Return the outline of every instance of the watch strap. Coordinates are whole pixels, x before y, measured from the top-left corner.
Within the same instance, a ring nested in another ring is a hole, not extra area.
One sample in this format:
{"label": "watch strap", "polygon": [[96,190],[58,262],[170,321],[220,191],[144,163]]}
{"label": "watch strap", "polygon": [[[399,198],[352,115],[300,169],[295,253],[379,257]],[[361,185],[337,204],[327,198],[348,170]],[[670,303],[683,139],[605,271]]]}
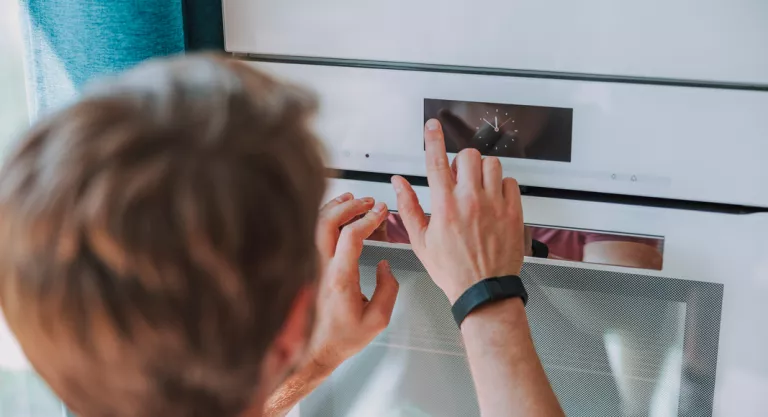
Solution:
{"label": "watch strap", "polygon": [[452,307],[452,313],[457,324],[459,327],[466,317],[473,311],[482,306],[494,302],[510,298],[519,297],[526,306],[528,299],[528,295],[524,287],[521,278],[515,275],[509,275],[507,276],[488,278],[478,282],[465,291],[456,301]]}

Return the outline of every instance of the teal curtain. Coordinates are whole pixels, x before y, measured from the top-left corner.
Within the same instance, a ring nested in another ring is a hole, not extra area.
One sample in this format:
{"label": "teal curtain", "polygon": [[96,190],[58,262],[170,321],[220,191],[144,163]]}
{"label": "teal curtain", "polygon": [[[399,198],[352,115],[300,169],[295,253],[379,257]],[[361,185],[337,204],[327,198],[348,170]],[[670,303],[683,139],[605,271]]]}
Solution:
{"label": "teal curtain", "polygon": [[85,83],[96,77],[125,70],[146,59],[201,49],[223,49],[223,33],[220,0],[21,0],[25,31],[28,90],[33,119],[40,114],[65,104],[74,98]]}
{"label": "teal curtain", "polygon": [[222,13],[222,0],[183,0],[184,27],[186,50],[190,51],[203,50],[224,50],[224,35]]}

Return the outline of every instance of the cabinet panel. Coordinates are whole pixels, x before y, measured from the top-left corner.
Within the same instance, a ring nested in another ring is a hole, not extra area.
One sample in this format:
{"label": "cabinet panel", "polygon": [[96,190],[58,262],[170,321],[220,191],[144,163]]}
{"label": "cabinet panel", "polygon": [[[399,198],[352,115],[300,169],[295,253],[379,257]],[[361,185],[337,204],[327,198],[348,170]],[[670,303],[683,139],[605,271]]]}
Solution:
{"label": "cabinet panel", "polygon": [[234,52],[393,61],[547,71],[768,84],[768,2],[760,0],[579,0],[470,0],[452,1],[430,0],[390,0],[386,1],[330,0],[321,2],[309,0],[223,0],[227,50]]}

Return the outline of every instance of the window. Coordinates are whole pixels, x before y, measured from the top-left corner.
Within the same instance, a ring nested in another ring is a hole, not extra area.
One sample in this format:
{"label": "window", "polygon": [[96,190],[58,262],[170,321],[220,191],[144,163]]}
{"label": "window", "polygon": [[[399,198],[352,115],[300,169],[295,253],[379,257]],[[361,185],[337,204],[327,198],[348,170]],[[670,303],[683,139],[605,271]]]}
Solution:
{"label": "window", "polygon": [[4,155],[8,147],[28,123],[28,117],[22,54],[22,43],[19,13],[19,0],[0,0],[0,27],[0,85],[0,138],[0,149]]}
{"label": "window", "polygon": [[[19,4],[18,0],[0,0],[0,160],[6,156],[10,148],[23,132],[29,123],[24,71],[23,50]],[[57,417],[67,415],[63,405],[50,391],[47,386],[32,370],[0,313],[0,417]]]}

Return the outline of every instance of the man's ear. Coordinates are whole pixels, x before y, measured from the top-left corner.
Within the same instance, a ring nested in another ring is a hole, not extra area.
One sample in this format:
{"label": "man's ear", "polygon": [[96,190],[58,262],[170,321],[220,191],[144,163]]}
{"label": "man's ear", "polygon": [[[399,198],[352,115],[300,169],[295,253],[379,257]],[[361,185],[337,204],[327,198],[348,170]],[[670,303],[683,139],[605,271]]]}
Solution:
{"label": "man's ear", "polygon": [[316,299],[316,285],[306,285],[299,290],[296,296],[280,331],[273,342],[264,359],[262,370],[262,382],[271,379],[277,379],[277,382],[268,385],[276,385],[286,377],[288,372],[297,365],[305,353],[309,343],[314,322]]}

